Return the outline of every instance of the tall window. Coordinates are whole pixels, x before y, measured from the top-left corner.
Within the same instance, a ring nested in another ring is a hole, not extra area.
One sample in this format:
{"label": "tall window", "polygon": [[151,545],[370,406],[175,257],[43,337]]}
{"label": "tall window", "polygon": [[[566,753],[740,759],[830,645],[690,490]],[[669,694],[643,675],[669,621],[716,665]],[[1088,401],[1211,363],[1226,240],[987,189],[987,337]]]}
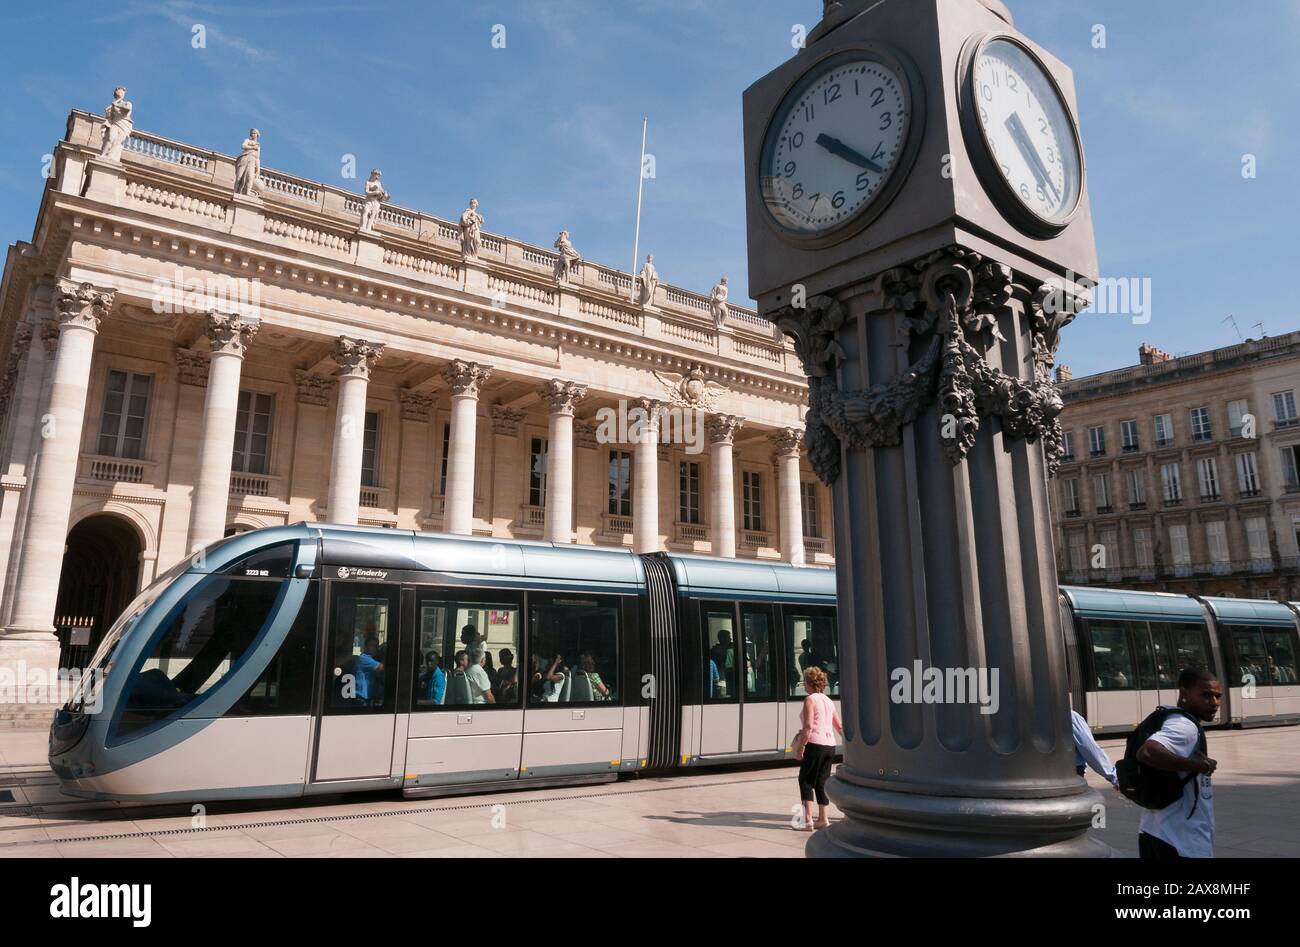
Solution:
{"label": "tall window", "polygon": [[1198,472],[1202,499],[1218,499],[1220,495],[1219,489],[1216,457],[1206,457],[1198,460]]}
{"label": "tall window", "polygon": [[1163,494],[1163,498],[1166,503],[1176,503],[1182,501],[1180,470],[1178,463],[1161,465],[1161,475]]}
{"label": "tall window", "polygon": [[1239,490],[1243,497],[1256,496],[1259,492],[1259,487],[1256,452],[1244,452],[1236,455],[1236,462]]}
{"label": "tall window", "polygon": [[1125,420],[1120,423],[1121,437],[1121,444],[1124,451],[1134,451],[1139,448],[1138,425],[1136,420]]}
{"label": "tall window", "polygon": [[1131,469],[1126,472],[1128,495],[1128,501],[1131,508],[1144,506],[1146,501],[1145,496],[1145,472],[1140,469]]}
{"label": "tall window", "polygon": [[1233,437],[1241,436],[1244,424],[1245,415],[1249,413],[1249,405],[1247,400],[1241,399],[1228,402],[1227,406],[1228,412],[1230,432]]}
{"label": "tall window", "polygon": [[1280,449],[1281,460],[1284,482],[1288,488],[1300,487],[1300,466],[1298,462],[1296,446],[1288,446]]}
{"label": "tall window", "polygon": [[1106,449],[1105,444],[1105,431],[1103,426],[1097,426],[1088,428],[1090,454],[1094,456],[1104,455]]}
{"label": "tall window", "polygon": [[379,413],[367,411],[365,415],[362,451],[362,486],[371,487],[378,486],[377,475],[377,465],[379,438]]}
{"label": "tall window", "polygon": [[1178,524],[1169,526],[1170,547],[1172,562],[1177,565],[1189,565],[1191,561],[1190,547],[1188,541],[1186,524]]}
{"label": "tall window", "polygon": [[1249,555],[1252,560],[1271,560],[1271,553],[1267,522],[1264,517],[1250,517],[1245,520],[1245,527],[1249,550]]}
{"label": "tall window", "polygon": [[1067,460],[1072,460],[1075,454],[1074,449],[1074,431],[1065,431],[1063,434],[1063,459]]}
{"label": "tall window", "polygon": [[1279,426],[1290,426],[1297,423],[1297,414],[1295,392],[1292,390],[1283,392],[1273,393],[1272,397],[1275,423]]}
{"label": "tall window", "polygon": [[1193,440],[1199,442],[1212,440],[1212,427],[1208,407],[1198,407],[1190,410],[1191,425]]}
{"label": "tall window", "polygon": [[1103,547],[1104,555],[1102,567],[1109,569],[1118,567],[1120,563],[1119,558],[1118,530],[1111,528],[1098,531],[1098,543]]}
{"label": "tall window", "polygon": [[1150,528],[1133,528],[1132,533],[1134,547],[1135,565],[1139,567],[1150,567],[1154,563],[1151,533]]}
{"label": "tall window", "polygon": [[1092,483],[1095,505],[1098,511],[1107,510],[1110,508],[1110,503],[1108,485],[1108,477],[1103,474],[1099,474],[1092,477]]}
{"label": "tall window", "polygon": [[1156,447],[1161,448],[1171,446],[1174,440],[1174,435],[1171,415],[1167,414],[1153,416],[1153,425]]}
{"label": "tall window", "polygon": [[233,455],[233,470],[244,473],[265,474],[269,470],[268,453],[274,400],[271,394],[244,390],[239,393],[236,421],[236,428]]}
{"label": "tall window", "polygon": [[1229,561],[1229,554],[1225,523],[1221,521],[1205,523],[1207,549],[1211,563],[1225,563]]}
{"label": "tall window", "polygon": [[804,535],[811,538],[821,538],[821,533],[818,500],[817,483],[810,481],[804,481],[800,484]]}
{"label": "tall window", "polygon": [[143,458],[143,446],[152,382],[151,376],[121,371],[109,371],[97,450],[100,455],[132,459]]}
{"label": "tall window", "polygon": [[1068,542],[1068,556],[1071,571],[1082,572],[1087,569],[1086,536],[1078,531],[1070,534]]}
{"label": "tall window", "polygon": [[1079,510],[1078,480],[1074,478],[1061,480],[1061,491],[1063,508],[1069,514],[1076,514]]}
{"label": "tall window", "polygon": [[450,423],[443,424],[438,495],[445,496],[446,481],[447,475],[450,438]]}
{"label": "tall window", "polygon": [[632,516],[632,490],[631,473],[632,455],[629,451],[611,450],[609,457],[608,488],[608,511],[610,515],[625,516]]}
{"label": "tall window", "polygon": [[700,463],[682,461],[679,465],[679,522],[689,524],[700,524]]}
{"label": "tall window", "polygon": [[532,437],[530,451],[529,492],[529,505],[536,507],[545,506],[545,491],[546,487],[545,478],[546,457],[548,444],[547,439],[539,437]]}
{"label": "tall window", "polygon": [[743,529],[753,531],[761,531],[763,527],[762,492],[762,475],[754,471],[743,471]]}

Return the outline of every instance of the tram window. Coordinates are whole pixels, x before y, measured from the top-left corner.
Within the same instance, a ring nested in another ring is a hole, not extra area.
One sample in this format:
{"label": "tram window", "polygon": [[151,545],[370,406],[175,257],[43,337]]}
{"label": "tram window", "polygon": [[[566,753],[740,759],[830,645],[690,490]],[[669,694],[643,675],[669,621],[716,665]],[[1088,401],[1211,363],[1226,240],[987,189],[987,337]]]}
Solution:
{"label": "tram window", "polygon": [[1185,669],[1212,669],[1206,628],[1202,625],[1169,624],[1173,642],[1174,662],[1177,673]]}
{"label": "tram window", "polygon": [[1155,663],[1157,686],[1162,689],[1175,688],[1180,667],[1175,658],[1175,650],[1172,644],[1172,629],[1168,623],[1152,622],[1150,626]]}
{"label": "tram window", "polygon": [[528,690],[530,707],[543,707],[553,703],[586,704],[620,704],[619,677],[619,608],[616,602],[606,599],[556,599],[530,605],[529,642],[531,661]]}
{"label": "tram window", "polygon": [[506,601],[495,602],[421,599],[417,607],[417,640],[418,654],[414,669],[413,710],[417,712],[447,707],[494,706],[520,707],[519,669],[521,634],[519,605]]}
{"label": "tram window", "polygon": [[397,590],[389,586],[358,584],[335,587],[331,625],[332,647],[328,669],[330,692],[328,707],[330,713],[391,712],[393,703],[390,662],[396,660],[396,654],[390,654],[390,645],[397,629]]}
{"label": "tram window", "polygon": [[816,666],[825,672],[828,678],[827,695],[839,695],[837,620],[834,608],[825,607],[784,606],[785,631],[792,663],[788,680],[788,697],[802,700],[805,695],[802,686],[803,672],[809,667]]}
{"label": "tram window", "polygon": [[1259,686],[1268,686],[1267,658],[1260,629],[1252,627],[1235,627],[1229,630],[1235,658],[1229,662],[1229,671],[1231,686],[1245,686],[1249,677],[1249,682]]}
{"label": "tram window", "polygon": [[1134,676],[1127,631],[1127,623],[1110,621],[1090,620],[1088,624],[1092,640],[1096,690],[1124,690],[1134,688]]}
{"label": "tram window", "polygon": [[701,610],[704,647],[703,666],[704,698],[707,703],[733,703],[739,701],[735,646],[734,605],[728,604],[702,604]]}
{"label": "tram window", "polygon": [[744,633],[745,692],[746,700],[774,697],[772,682],[772,638],[770,624],[770,611],[766,606],[756,607],[743,606],[742,611],[742,625]]}
{"label": "tram window", "polygon": [[1156,675],[1151,642],[1145,622],[1131,622],[1129,625],[1132,635],[1133,654],[1137,670],[1137,686],[1141,689],[1154,689],[1156,685]]}
{"label": "tram window", "polygon": [[240,661],[267,628],[284,583],[213,576],[200,583],[180,607],[176,609],[137,671],[116,729],[123,736],[180,712],[208,694]]}
{"label": "tram window", "polygon": [[303,714],[310,713],[315,647],[318,619],[317,609],[318,591],[316,582],[311,582],[296,618],[274,658],[245,694],[224,715],[234,717]]}
{"label": "tram window", "polygon": [[289,576],[297,546],[296,541],[276,545],[253,553],[224,570],[226,574],[253,577],[285,578]]}
{"label": "tram window", "polygon": [[1293,632],[1278,630],[1265,630],[1263,633],[1271,681],[1273,685],[1300,684],[1300,678],[1297,674],[1297,659]]}

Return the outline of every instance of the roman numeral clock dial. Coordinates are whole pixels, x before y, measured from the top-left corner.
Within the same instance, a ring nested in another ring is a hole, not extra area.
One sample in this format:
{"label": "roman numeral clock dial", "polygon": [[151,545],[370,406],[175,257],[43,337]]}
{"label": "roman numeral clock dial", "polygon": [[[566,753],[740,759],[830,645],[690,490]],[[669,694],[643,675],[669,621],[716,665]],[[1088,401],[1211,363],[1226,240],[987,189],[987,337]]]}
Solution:
{"label": "roman numeral clock dial", "polygon": [[901,160],[912,123],[910,88],[904,69],[864,51],[851,51],[833,56],[812,68],[787,93],[771,118],[758,171],[763,203],[780,233],[796,238],[818,238],[850,228],[884,192]]}

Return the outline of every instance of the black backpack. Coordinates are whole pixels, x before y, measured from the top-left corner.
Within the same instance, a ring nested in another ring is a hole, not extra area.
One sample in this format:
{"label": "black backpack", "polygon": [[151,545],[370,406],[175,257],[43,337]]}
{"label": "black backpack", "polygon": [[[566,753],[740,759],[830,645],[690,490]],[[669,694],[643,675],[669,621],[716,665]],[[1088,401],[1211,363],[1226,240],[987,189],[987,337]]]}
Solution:
{"label": "black backpack", "polygon": [[[1198,731],[1197,751],[1205,755],[1207,746],[1205,735],[1198,720],[1186,711],[1179,708],[1160,707],[1147,716],[1127,738],[1125,754],[1122,760],[1116,764],[1116,773],[1120,791],[1124,796],[1143,808],[1159,811],[1180,800],[1187,782],[1196,780],[1197,774],[1158,769],[1137,761],[1137,753],[1150,737],[1160,730],[1168,716],[1179,713],[1196,723]],[[1195,798],[1189,818],[1199,805],[1199,784],[1194,781]]]}

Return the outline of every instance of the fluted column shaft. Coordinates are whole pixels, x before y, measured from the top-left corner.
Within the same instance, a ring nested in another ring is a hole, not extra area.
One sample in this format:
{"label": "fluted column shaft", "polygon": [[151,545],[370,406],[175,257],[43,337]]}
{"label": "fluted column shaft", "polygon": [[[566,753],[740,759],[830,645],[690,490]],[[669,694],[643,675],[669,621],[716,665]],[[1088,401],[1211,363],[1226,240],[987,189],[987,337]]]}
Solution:
{"label": "fluted column shaft", "polygon": [[772,437],[778,470],[779,510],[782,559],[795,565],[802,565],[806,562],[803,538],[804,530],[802,514],[800,464],[800,448],[803,433],[797,429],[785,429]]}
{"label": "fluted column shaft", "polygon": [[543,387],[543,397],[550,409],[546,461],[544,536],[547,541],[559,543],[571,543],[573,536],[573,427],[575,406],[586,393],[586,387],[580,384],[554,379]]}
{"label": "fluted column shaft", "polygon": [[659,431],[658,402],[640,399],[632,410],[640,413],[640,417],[633,416],[630,424],[640,421],[634,444],[633,473],[633,547],[636,554],[659,551],[658,449]]}
{"label": "fluted column shaft", "polygon": [[334,437],[332,448],[327,512],[330,522],[354,526],[358,522],[363,461],[364,431],[368,386],[371,367],[384,351],[384,345],[343,337],[339,337],[333,355],[338,365],[338,391]]}
{"label": "fluted column shaft", "polygon": [[53,639],[54,615],[80,449],[93,350],[100,321],[112,306],[114,292],[98,290],[88,284],[63,284],[58,301],[59,336],[53,362],[47,409],[41,420],[40,439],[34,471],[29,472],[30,497],[15,589],[14,606],[5,637]]}
{"label": "fluted column shaft", "polygon": [[713,555],[733,559],[736,555],[736,536],[733,446],[735,432],[743,426],[743,420],[734,416],[720,415],[709,417],[706,422],[706,431],[710,444],[710,461],[712,476],[711,500],[713,527]]}
{"label": "fluted column shaft", "polygon": [[452,392],[447,471],[444,501],[444,528],[447,533],[471,536],[473,524],[478,400],[481,386],[491,374],[492,368],[457,359],[449,363],[445,374]]}
{"label": "fluted column shaft", "polygon": [[221,538],[225,531],[241,375],[246,343],[257,333],[257,323],[237,316],[213,313],[208,316],[208,335],[212,345],[201,430],[197,470],[191,506],[187,548],[191,553]]}

